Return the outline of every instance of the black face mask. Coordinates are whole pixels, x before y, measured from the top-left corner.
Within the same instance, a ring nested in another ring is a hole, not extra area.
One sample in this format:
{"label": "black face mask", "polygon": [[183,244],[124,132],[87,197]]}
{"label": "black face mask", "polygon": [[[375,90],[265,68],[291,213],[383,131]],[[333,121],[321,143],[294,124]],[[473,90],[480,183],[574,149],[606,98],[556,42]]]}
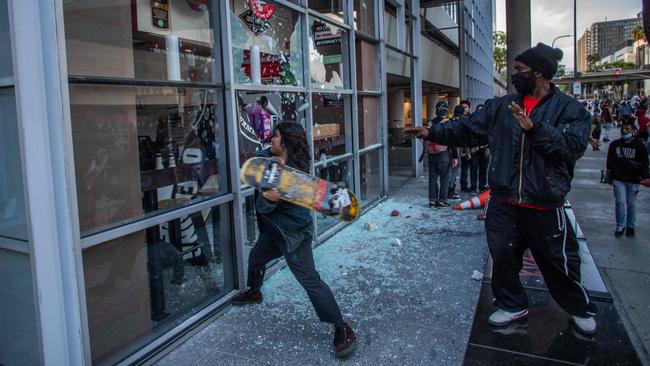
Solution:
{"label": "black face mask", "polygon": [[534,71],[530,71],[526,72],[521,72],[511,75],[511,80],[517,92],[523,95],[527,95],[531,93],[534,89],[536,85],[535,76]]}

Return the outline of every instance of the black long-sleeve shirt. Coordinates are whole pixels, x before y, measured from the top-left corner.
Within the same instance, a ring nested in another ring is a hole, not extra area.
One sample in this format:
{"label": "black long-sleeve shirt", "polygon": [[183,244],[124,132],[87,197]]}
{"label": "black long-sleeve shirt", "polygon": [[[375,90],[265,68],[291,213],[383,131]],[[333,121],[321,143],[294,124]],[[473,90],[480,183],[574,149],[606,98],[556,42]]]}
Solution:
{"label": "black long-sleeve shirt", "polygon": [[628,183],[638,184],[641,179],[649,178],[649,160],[646,148],[642,142],[637,137],[628,142],[621,138],[611,143],[609,147],[607,158],[607,169],[611,170],[612,179]]}

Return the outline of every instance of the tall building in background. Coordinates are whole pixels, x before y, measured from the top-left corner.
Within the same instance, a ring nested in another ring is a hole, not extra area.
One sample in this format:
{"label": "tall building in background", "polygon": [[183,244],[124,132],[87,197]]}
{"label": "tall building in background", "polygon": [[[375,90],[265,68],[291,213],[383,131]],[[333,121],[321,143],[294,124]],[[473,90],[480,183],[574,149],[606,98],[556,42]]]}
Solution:
{"label": "tall building in background", "polygon": [[596,55],[599,60],[612,54],[621,48],[625,46],[628,42],[632,40],[631,32],[636,27],[642,25],[642,20],[641,16],[637,16],[637,18],[600,22],[592,24],[591,29],[591,43],[590,54]]}
{"label": "tall building in background", "polygon": [[586,72],[589,67],[589,59],[591,44],[591,29],[586,29],[583,35],[579,39],[577,45],[577,49],[578,53],[577,58],[577,72]]}
{"label": "tall building in background", "polygon": [[479,2],[470,0],[466,0],[462,3],[461,34],[461,98],[469,100],[472,104],[472,111],[476,105],[483,103],[494,96],[493,61],[493,44],[492,40],[493,22],[493,1],[485,1]]}

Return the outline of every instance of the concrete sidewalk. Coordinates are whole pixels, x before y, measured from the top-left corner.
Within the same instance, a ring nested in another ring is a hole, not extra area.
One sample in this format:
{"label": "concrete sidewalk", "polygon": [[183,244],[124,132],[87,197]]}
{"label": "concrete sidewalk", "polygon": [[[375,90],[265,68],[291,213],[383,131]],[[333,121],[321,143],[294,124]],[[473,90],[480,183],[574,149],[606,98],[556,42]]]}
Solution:
{"label": "concrete sidewalk", "polygon": [[[347,320],[357,332],[359,343],[356,353],[344,363],[351,365],[457,365],[462,362],[481,283],[470,278],[474,270],[483,271],[487,254],[483,223],[476,220],[476,211],[435,210],[427,206],[427,179],[411,179],[388,199],[315,249],[316,266],[322,277],[330,286]],[[271,277],[262,289],[266,299],[263,304],[243,307],[231,307],[219,318],[160,360],[159,365],[325,365],[338,363],[332,349],[333,329],[327,324],[319,323],[306,295],[286,267]],[[366,222],[377,224],[379,229],[372,232],[363,229]],[[395,209],[401,212],[399,217],[391,217],[390,212]]]}
{"label": "concrete sidewalk", "polygon": [[636,237],[632,239],[624,237],[614,238],[615,222],[614,198],[612,186],[599,183],[601,171],[605,166],[608,144],[603,144],[600,151],[591,151],[591,147],[577,164],[573,186],[569,198],[584,234],[588,242],[591,253],[607,287],[613,297],[619,314],[644,365],[650,365],[650,321],[648,317],[650,310],[650,229],[650,189],[641,187],[637,200]]}

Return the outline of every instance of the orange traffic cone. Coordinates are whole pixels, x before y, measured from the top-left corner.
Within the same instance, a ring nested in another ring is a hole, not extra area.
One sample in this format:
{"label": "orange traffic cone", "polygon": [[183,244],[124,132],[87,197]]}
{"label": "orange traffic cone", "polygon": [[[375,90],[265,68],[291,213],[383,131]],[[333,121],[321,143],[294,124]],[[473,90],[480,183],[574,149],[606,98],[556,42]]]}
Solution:
{"label": "orange traffic cone", "polygon": [[488,198],[490,194],[490,190],[486,190],[477,196],[470,199],[466,201],[456,205],[452,208],[455,210],[474,209],[484,207]]}

